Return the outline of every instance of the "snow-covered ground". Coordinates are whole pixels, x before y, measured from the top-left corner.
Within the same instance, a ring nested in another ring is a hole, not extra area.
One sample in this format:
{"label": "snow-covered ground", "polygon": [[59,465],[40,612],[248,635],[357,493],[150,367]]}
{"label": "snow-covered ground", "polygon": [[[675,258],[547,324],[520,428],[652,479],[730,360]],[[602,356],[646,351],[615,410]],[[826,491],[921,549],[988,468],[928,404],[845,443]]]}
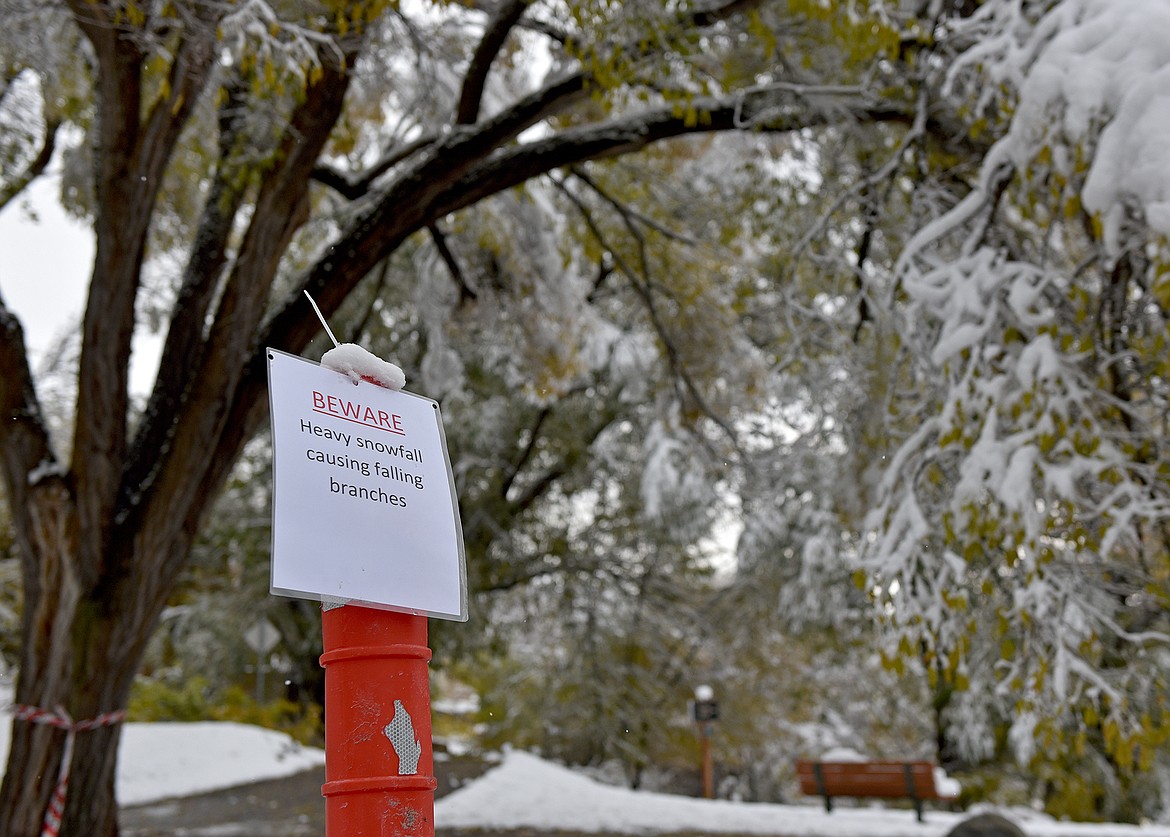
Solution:
{"label": "snow-covered ground", "polygon": [[[827,815],[817,799],[801,805],[755,804],[705,800],[612,787],[523,751],[506,751],[497,767],[436,803],[437,827],[511,828],[649,835],[668,832],[757,834],[790,837],[941,837],[970,813],[958,814],[928,809],[925,823],[917,823],[911,810],[887,810],[879,807],[841,808]],[[203,722],[199,723],[130,723],[125,726],[117,774],[118,798],[123,805],[138,804],[290,775],[323,764],[324,752],[300,746],[281,733],[235,723]],[[1030,812],[1005,811],[1031,837],[1170,837],[1170,827],[1060,823]],[[7,753],[11,723],[0,723],[0,756]]]}
{"label": "snow-covered ground", "polygon": [[[928,810],[923,824],[916,821],[912,811],[871,807],[836,810],[828,815],[816,799],[803,806],[712,801],[611,787],[523,752],[509,751],[500,765],[461,789],[436,802],[436,826],[441,827],[522,828],[631,834],[682,832],[781,835],[791,837],[940,837],[973,812],[962,814]],[[1060,823],[1032,812],[1003,812],[1031,837],[1170,837],[1170,827]]]}
{"label": "snow-covered ground", "polygon": [[[217,790],[264,779],[288,776],[324,764],[324,751],[303,747],[285,734],[244,724],[217,722],[194,723],[127,723],[123,732],[116,777],[117,796],[122,805],[132,805]],[[5,718],[0,721],[0,772],[8,753],[11,731],[11,719]]]}

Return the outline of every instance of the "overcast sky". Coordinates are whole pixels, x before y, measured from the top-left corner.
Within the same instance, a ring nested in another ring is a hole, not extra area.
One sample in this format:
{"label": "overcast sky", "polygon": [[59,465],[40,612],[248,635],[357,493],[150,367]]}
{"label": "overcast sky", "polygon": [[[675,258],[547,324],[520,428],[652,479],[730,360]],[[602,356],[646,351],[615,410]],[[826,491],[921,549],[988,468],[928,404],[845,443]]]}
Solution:
{"label": "overcast sky", "polygon": [[79,322],[84,304],[84,295],[93,256],[92,235],[86,227],[65,215],[56,198],[59,180],[51,173],[35,181],[26,194],[9,204],[0,214],[0,292],[6,305],[20,317],[25,329],[26,342],[34,353],[41,353],[65,327]]}
{"label": "overcast sky", "polygon": [[[65,214],[57,199],[59,177],[51,172],[36,180],[23,195],[0,212],[0,294],[5,304],[22,322],[34,372],[43,352],[71,328],[79,330],[94,253],[93,236],[89,226]],[[131,375],[131,389],[142,395],[149,391],[162,337],[141,332],[136,336]]]}

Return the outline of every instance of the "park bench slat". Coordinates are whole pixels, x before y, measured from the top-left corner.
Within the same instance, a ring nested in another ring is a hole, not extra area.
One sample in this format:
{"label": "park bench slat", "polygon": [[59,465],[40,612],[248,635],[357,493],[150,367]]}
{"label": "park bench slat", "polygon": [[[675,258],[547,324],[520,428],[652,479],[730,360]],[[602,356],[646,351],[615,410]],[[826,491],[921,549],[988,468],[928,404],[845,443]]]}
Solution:
{"label": "park bench slat", "polygon": [[883,760],[852,762],[821,762],[809,760],[798,760],[796,764],[801,792],[806,795],[816,795],[824,797],[827,811],[832,811],[832,798],[836,796],[885,798],[909,798],[913,803],[919,820],[923,819],[922,800],[947,799],[939,793],[934,781],[934,764],[928,761]]}

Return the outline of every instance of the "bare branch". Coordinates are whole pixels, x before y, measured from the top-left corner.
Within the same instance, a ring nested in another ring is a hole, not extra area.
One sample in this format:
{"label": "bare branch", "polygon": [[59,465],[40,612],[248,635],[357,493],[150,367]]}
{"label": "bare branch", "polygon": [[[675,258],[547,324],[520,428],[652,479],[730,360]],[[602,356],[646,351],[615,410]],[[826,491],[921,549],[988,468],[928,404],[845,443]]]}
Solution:
{"label": "bare branch", "polygon": [[220,109],[220,167],[215,173],[192,246],[161,355],[155,384],[129,452],[128,461],[123,473],[119,506],[128,507],[133,504],[132,495],[150,484],[153,472],[161,461],[160,454],[170,442],[178,410],[204,351],[203,337],[208,315],[227,257],[228,242],[236,216],[245,196],[246,179],[230,164],[233,149],[240,138],[242,125],[238,116],[244,97],[243,88],[232,84]]}
{"label": "bare branch", "polygon": [[[696,133],[733,130],[744,115],[769,110],[766,119],[752,120],[756,130],[794,131],[824,123],[827,112],[809,106],[796,91],[765,91],[750,95],[694,101],[691,111],[681,113],[673,106],[619,117],[607,123],[570,129],[541,140],[499,149],[493,142],[503,130],[493,121],[455,131],[421,160],[381,190],[380,198],[354,218],[333,246],[306,275],[297,292],[270,319],[259,344],[297,352],[318,332],[315,318],[300,302],[300,289],[309,290],[327,315],[333,312],[359,280],[408,237],[435,220],[540,175],[575,163],[634,152],[660,140]],[[849,109],[858,120],[908,122],[908,115],[898,108],[875,108],[845,97],[839,107]],[[261,365],[252,374],[263,373],[262,356],[257,353],[251,362]]]}
{"label": "bare branch", "polygon": [[452,278],[458,285],[460,289],[460,302],[477,299],[477,294],[468,284],[464,275],[455,257],[447,243],[445,235],[435,222],[427,226],[437,251],[447,268]]}
{"label": "bare branch", "polygon": [[438,141],[440,135],[428,134],[402,146],[396,146],[359,177],[353,178],[323,163],[314,168],[312,175],[313,179],[337,192],[348,200],[355,200],[367,194],[374,181],[389,171],[398,164]]}
{"label": "bare branch", "polygon": [[56,147],[56,138],[60,125],[58,121],[54,120],[47,123],[44,138],[40,149],[38,153],[21,174],[0,190],[0,211],[6,206],[38,177],[44,172],[50,162]]}
{"label": "bare branch", "polygon": [[487,77],[493,63],[509,34],[519,21],[532,0],[504,0],[489,20],[484,33],[469,63],[456,112],[455,124],[473,124],[477,121]]}
{"label": "bare branch", "polygon": [[567,107],[582,96],[584,91],[584,75],[573,73],[520,100],[507,110],[480,124],[473,131],[467,127],[460,127],[449,135],[428,134],[404,146],[397,146],[359,177],[351,178],[324,165],[314,168],[313,179],[332,188],[347,199],[354,200],[369,193],[375,181],[396,166],[412,157],[428,156],[432,159],[452,143],[471,138],[488,151],[514,139],[527,128]]}
{"label": "bare branch", "polygon": [[27,496],[28,476],[40,463],[53,464],[55,460],[50,444],[50,438],[35,391],[20,321],[0,300],[0,466],[3,470],[4,483],[10,506],[13,510],[21,509]]}
{"label": "bare branch", "polygon": [[551,407],[546,406],[538,410],[533,426],[530,430],[527,443],[516,459],[509,466],[507,473],[505,473],[499,489],[500,498],[506,501],[509,492],[517,477],[534,454],[540,437],[542,427],[551,414]]}
{"label": "bare branch", "polygon": [[128,364],[135,319],[135,304],[155,200],[178,139],[206,83],[214,55],[215,27],[211,21],[191,28],[173,49],[169,93],[153,103],[142,121],[142,51],[132,37],[110,20],[107,6],[74,0],[73,15],[93,46],[99,68],[96,79],[97,108],[94,182],[98,208],[95,220],[96,254],[83,325],[74,443],[72,451],[80,526],[85,535],[81,540],[82,568],[98,568],[107,549],[127,448]]}
{"label": "bare branch", "polygon": [[725,3],[695,12],[693,16],[694,24],[701,27],[707,27],[728,19],[736,14],[742,13],[758,7],[768,0],[728,0]]}
{"label": "bare branch", "polygon": [[741,457],[746,461],[733,428],[710,407],[683,361],[677,343],[661,316],[651,287],[649,263],[645,250],[645,240],[638,228],[638,222],[626,209],[625,205],[610,196],[592,181],[585,181],[587,185],[619,214],[627,230],[637,243],[640,263],[636,268],[626,263],[621,257],[618,249],[609,245],[604,234],[584,205],[566,189],[561,189],[577,206],[592,233],[605,245],[629,281],[637,296],[642,301],[652,326],[665,349],[669,368],[675,381],[682,384],[686,397],[723,432]]}
{"label": "bare branch", "polygon": [[350,336],[347,342],[362,343],[367,341],[368,330],[381,309],[379,305],[384,290],[389,286],[392,275],[392,261],[388,259],[383,261],[380,268],[377,272],[377,280],[373,287],[368,293],[368,301],[361,316],[357,318],[356,324],[350,329]]}
{"label": "bare branch", "polygon": [[[153,488],[133,511],[142,515],[144,536],[165,542],[184,526],[197,526],[202,504],[192,500],[202,492],[213,492],[221,483],[244,439],[231,424],[230,404],[256,350],[252,341],[262,321],[281,257],[298,227],[307,219],[310,175],[340,114],[351,77],[346,68],[352,66],[357,54],[340,63],[323,54],[321,72],[306,88],[304,95],[291,117],[279,149],[254,201],[254,209],[232,270],[219,297],[214,320],[204,339],[205,348],[189,374],[190,385],[185,396],[192,404],[225,406],[182,411],[177,417],[170,446],[160,454],[161,461]],[[195,520],[175,519],[168,509],[192,509]],[[228,458],[219,462],[215,453],[223,449],[226,434]],[[156,578],[142,578],[142,585],[158,584]],[[246,405],[250,409],[259,401],[257,397]],[[132,573],[142,568],[125,568]]]}
{"label": "bare branch", "polygon": [[[579,449],[564,456],[535,480],[509,504],[509,514],[514,517],[528,510],[562,477],[568,474],[575,460],[582,450],[586,450],[594,443],[604,430],[610,426],[618,414],[612,405],[607,405],[593,425],[582,429],[581,442]],[[522,461],[517,467],[517,473],[522,465]],[[527,451],[525,458],[532,452]]]}
{"label": "bare branch", "polygon": [[[522,132],[543,120],[555,115],[579,100],[585,95],[591,76],[583,70],[562,76],[519,100],[489,120],[478,125],[475,134],[469,134],[485,149],[496,149],[519,136]],[[428,134],[405,146],[397,147],[355,179],[325,166],[320,166],[312,173],[315,179],[352,201],[368,193],[375,180],[400,163],[424,151],[439,152],[452,138]],[[519,25],[528,25],[520,19],[531,0],[509,0],[498,11],[477,51],[485,58],[494,58],[500,45],[488,54],[488,38],[498,38],[501,45],[510,30]],[[686,16],[679,25],[711,26],[735,14],[759,5],[763,0],[730,0],[722,5]],[[468,120],[471,74],[469,69],[455,122],[456,126],[468,126],[477,120],[483,82],[481,78],[474,99],[475,113]],[[760,100],[770,91],[749,91],[740,102]],[[748,107],[739,116],[755,112]],[[491,61],[481,71],[486,76]],[[750,126],[741,124],[732,127],[741,128]]]}
{"label": "bare branch", "polygon": [[572,166],[569,170],[573,177],[579,180],[608,202],[616,206],[620,206],[620,210],[624,217],[658,233],[669,240],[693,247],[697,242],[692,238],[669,228],[652,218],[623,203],[620,204],[611,196],[582,168],[578,166]]}

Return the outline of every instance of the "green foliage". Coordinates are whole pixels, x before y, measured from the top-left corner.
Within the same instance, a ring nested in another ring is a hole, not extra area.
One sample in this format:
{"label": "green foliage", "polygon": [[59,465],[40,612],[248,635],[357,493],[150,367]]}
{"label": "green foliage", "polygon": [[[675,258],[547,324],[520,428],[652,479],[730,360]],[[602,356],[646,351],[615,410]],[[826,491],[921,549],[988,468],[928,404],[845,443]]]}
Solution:
{"label": "green foliage", "polygon": [[[861,67],[871,66],[876,59],[897,59],[901,48],[901,32],[882,12],[880,2],[875,10],[871,10],[868,3],[859,3],[855,0],[788,0],[789,11],[795,16],[812,22],[827,45],[850,65]],[[805,60],[811,65],[813,61],[811,56]]]}
{"label": "green foliage", "polygon": [[[1115,822],[1140,823],[1147,820],[1149,811],[1159,804],[1161,789],[1151,763],[1140,769],[1122,767],[1110,759],[1106,747],[1082,745],[1045,748],[1028,765],[1034,788],[1042,794],[1045,810],[1055,817],[1084,822]],[[1077,734],[1084,741],[1082,732]]]}
{"label": "green foliage", "polygon": [[135,680],[128,708],[128,717],[130,721],[146,722],[163,721],[193,722],[210,719],[209,687],[203,678],[191,678],[173,686],[160,680],[139,677]]}
{"label": "green foliage", "polygon": [[284,732],[302,743],[317,746],[323,745],[324,730],[321,709],[317,704],[302,704],[280,698],[260,704],[243,688],[237,685],[229,687],[219,694],[211,711],[214,720],[253,724]]}
{"label": "green foliage", "polygon": [[128,719],[133,722],[165,722],[224,721],[255,725],[283,732],[305,745],[322,746],[324,732],[321,708],[315,704],[302,705],[280,697],[262,704],[237,684],[213,690],[204,678],[194,677],[172,685],[160,679],[139,677],[134,684],[128,709]]}

